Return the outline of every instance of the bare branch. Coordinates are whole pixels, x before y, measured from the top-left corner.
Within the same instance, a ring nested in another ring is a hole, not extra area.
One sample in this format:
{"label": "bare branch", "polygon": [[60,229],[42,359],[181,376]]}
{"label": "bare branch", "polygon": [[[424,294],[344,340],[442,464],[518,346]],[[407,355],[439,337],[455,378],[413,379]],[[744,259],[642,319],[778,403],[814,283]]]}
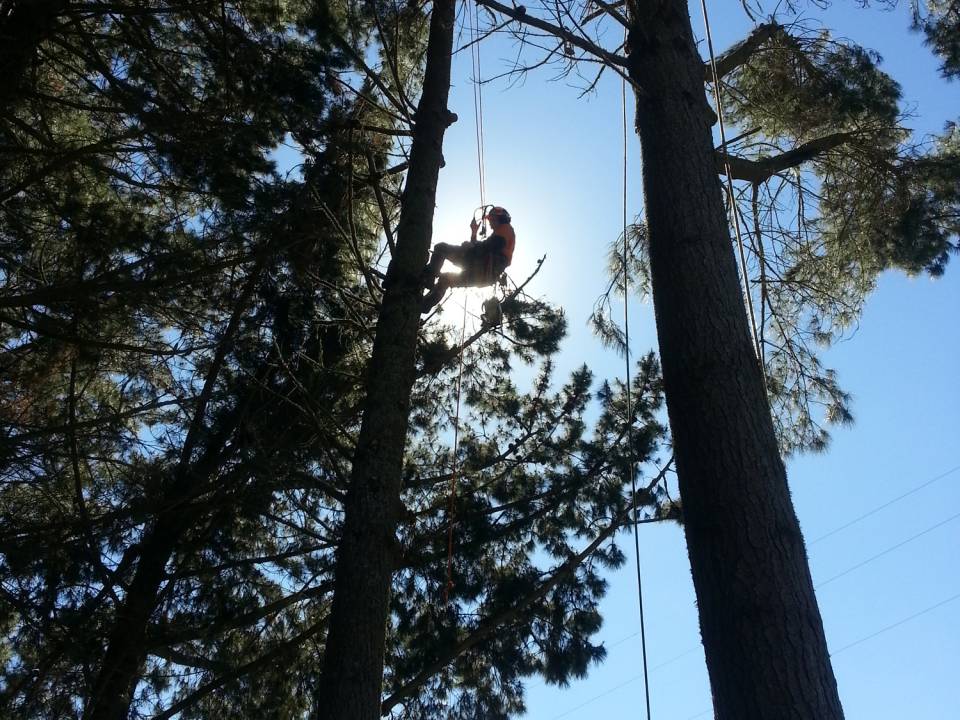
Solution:
{"label": "bare branch", "polygon": [[394,95],[380,77],[380,75],[368,66],[361,55],[356,50],[351,43],[348,42],[337,33],[331,32],[334,40],[353,60],[357,67],[362,70],[365,75],[380,91],[384,96],[401,114],[407,122],[411,121],[408,106]]}
{"label": "bare branch", "polygon": [[494,0],[477,0],[477,4],[489,8],[514,19],[523,24],[531,26],[541,30],[587,52],[604,61],[620,68],[626,68],[627,64],[625,58],[617,56],[588,40],[565,29],[529,14],[522,5],[515,8],[504,5]]}
{"label": "bare branch", "polygon": [[381,217],[383,229],[391,254],[395,253],[395,242],[389,214],[380,185],[376,177],[378,173],[373,155],[370,149],[366,147],[365,154],[368,165],[372,187],[376,198]]}
{"label": "bare branch", "polygon": [[592,4],[596,5],[600,8],[585,15],[582,21],[584,24],[588,23],[604,14],[609,15],[625,27],[629,29],[628,23],[624,16],[616,10],[626,5],[624,0],[619,0],[613,3],[607,3],[600,0],[592,0]]}

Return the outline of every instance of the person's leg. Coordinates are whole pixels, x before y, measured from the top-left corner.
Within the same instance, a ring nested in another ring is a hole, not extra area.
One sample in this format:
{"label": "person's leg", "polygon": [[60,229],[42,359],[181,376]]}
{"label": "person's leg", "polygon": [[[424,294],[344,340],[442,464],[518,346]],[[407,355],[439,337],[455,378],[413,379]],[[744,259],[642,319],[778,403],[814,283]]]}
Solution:
{"label": "person's leg", "polygon": [[437,282],[427,295],[423,297],[421,308],[421,313],[426,313],[434,306],[441,301],[452,283],[451,279],[457,276],[449,273],[444,273],[439,276]]}
{"label": "person's leg", "polygon": [[433,249],[431,259],[424,270],[424,277],[429,280],[438,276],[445,260],[449,260],[458,266],[462,266],[465,260],[466,251],[464,247],[445,243],[438,243]]}
{"label": "person's leg", "polygon": [[460,274],[452,276],[451,287],[485,287],[495,284],[500,275],[506,267],[502,260],[498,257],[489,255],[482,255],[475,257],[469,258]]}

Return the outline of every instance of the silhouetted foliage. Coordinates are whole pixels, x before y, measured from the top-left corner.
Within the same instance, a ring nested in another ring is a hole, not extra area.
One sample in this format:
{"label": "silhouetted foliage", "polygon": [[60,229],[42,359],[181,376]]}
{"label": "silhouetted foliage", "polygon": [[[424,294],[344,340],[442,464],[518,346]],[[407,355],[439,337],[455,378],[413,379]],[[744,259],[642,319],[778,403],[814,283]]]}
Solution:
{"label": "silhouetted foliage", "polygon": [[[332,568],[365,390],[365,376],[399,204],[412,103],[420,81],[426,19],[418,7],[196,0],[184,3],[2,3],[0,34],[11,38],[26,9],[31,30],[1,56],[7,74],[0,116],[0,523],[3,640],[0,703],[4,717],[96,717],[105,711],[147,717],[303,717],[314,703],[333,584]],[[416,386],[404,498],[411,514],[400,532],[405,557],[395,583],[386,695],[403,692],[392,713],[407,717],[499,717],[522,706],[521,679],[537,673],[556,683],[584,673],[604,652],[590,640],[599,625],[600,567],[622,562],[616,532],[629,523],[625,462],[653,462],[661,438],[659,368],[645,357],[635,384],[634,446],[626,447],[623,389],[594,383],[584,368],[555,390],[551,360],[566,330],[562,312],[523,291],[504,302],[504,325],[480,333],[465,350],[454,591],[444,607],[451,440],[458,334],[438,321],[421,328],[421,346],[441,349]],[[533,393],[514,387],[508,373],[520,363],[540,368]],[[654,487],[635,501],[649,515],[661,497]]]}

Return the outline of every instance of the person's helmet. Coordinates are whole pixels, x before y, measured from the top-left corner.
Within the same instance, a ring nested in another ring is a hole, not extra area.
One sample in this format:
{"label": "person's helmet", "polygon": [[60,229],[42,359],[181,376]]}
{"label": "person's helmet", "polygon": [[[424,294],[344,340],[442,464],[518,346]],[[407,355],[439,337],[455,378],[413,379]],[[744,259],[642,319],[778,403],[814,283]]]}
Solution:
{"label": "person's helmet", "polygon": [[492,206],[485,215],[485,217],[494,219],[500,223],[511,223],[511,216],[507,210],[498,206]]}

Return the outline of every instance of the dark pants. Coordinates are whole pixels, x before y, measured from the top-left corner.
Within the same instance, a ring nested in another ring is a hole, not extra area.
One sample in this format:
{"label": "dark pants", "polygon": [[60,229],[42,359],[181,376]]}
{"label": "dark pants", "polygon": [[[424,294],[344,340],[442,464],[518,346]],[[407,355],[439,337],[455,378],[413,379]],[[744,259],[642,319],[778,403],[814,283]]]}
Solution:
{"label": "dark pants", "polygon": [[[506,259],[499,255],[486,252],[469,243],[458,245],[439,243],[434,247],[431,259],[424,272],[427,281],[438,278],[436,283],[423,299],[422,311],[426,312],[440,301],[450,287],[481,287],[493,284],[506,268]],[[463,269],[460,273],[439,273],[445,259]]]}

